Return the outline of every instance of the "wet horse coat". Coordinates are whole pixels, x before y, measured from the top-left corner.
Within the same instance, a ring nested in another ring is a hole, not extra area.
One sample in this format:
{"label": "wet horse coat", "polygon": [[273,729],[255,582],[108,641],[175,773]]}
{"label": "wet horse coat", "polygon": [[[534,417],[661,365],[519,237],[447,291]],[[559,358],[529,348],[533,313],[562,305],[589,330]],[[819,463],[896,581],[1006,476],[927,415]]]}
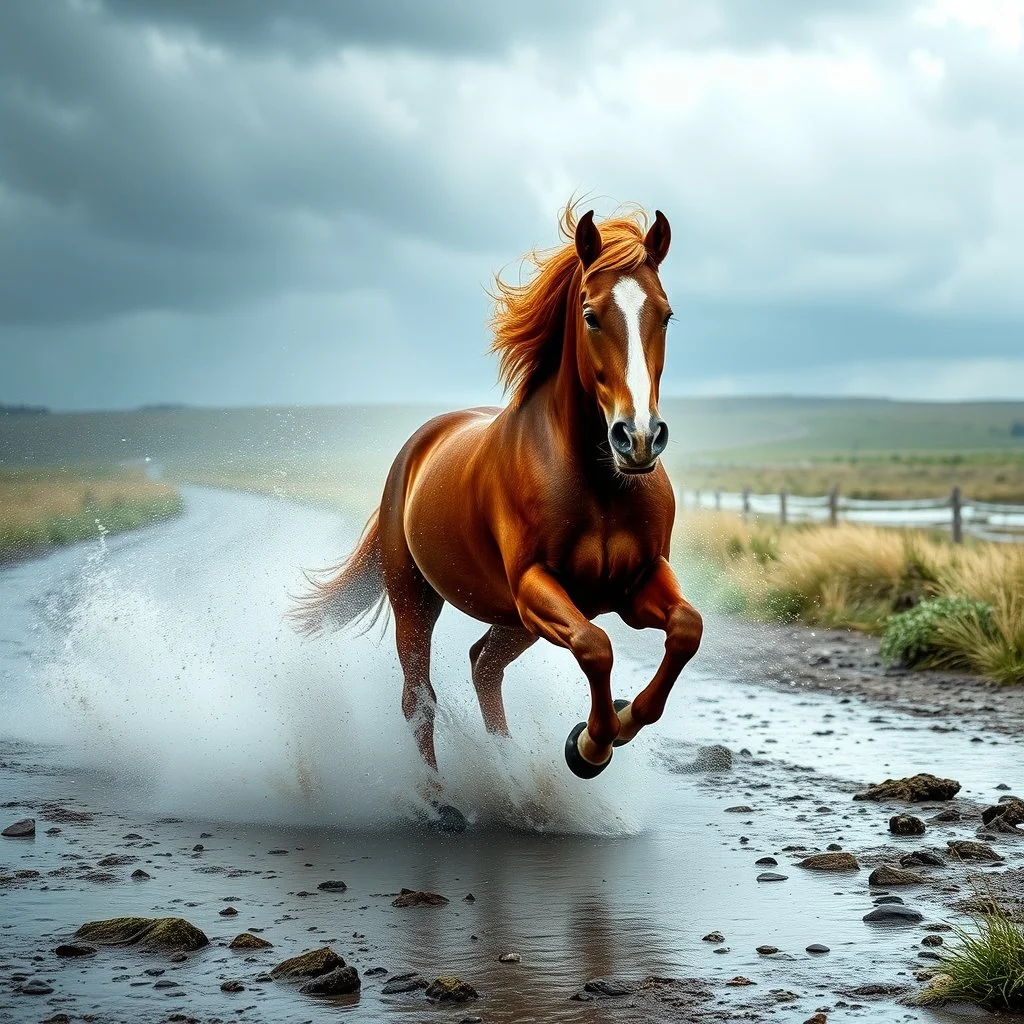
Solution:
{"label": "wet horse coat", "polygon": [[[404,445],[391,467],[379,506],[351,557],[302,597],[293,615],[307,634],[379,613],[389,600],[395,616],[397,647],[404,677],[402,710],[413,725],[421,755],[436,770],[433,735],[436,698],[430,679],[431,635],[445,601],[489,626],[470,651],[472,677],[488,731],[508,733],[501,691],[504,669],[540,637],[572,651],[591,688],[591,711],[566,740],[566,762],[579,777],[594,777],[610,763],[612,749],[660,718],[677,675],[700,646],[702,618],[683,596],[668,560],[675,508],[672,489],[659,457],[668,441],[668,428],[658,415],[658,394],[670,309],[657,272],[671,242],[668,222],[659,211],[649,231],[633,217],[614,218],[597,227],[590,212],[576,223],[567,209],[562,228],[573,241],[546,257],[534,256],[535,278],[519,288],[498,282],[494,346],[513,398],[505,408],[479,408],[444,414],[425,423]],[[612,648],[607,634],[590,620],[614,611],[631,626],[665,631],[665,654],[652,680],[631,702],[612,701]]]}

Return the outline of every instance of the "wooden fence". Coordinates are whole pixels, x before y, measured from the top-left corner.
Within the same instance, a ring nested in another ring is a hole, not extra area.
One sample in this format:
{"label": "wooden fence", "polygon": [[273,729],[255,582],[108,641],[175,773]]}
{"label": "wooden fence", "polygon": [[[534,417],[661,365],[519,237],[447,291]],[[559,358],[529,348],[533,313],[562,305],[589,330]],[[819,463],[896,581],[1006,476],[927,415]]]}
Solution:
{"label": "wooden fence", "polygon": [[809,497],[789,494],[785,489],[775,494],[756,494],[748,488],[740,492],[688,490],[676,491],[677,503],[682,507],[711,508],[737,511],[745,518],[752,516],[772,516],[782,524],[797,522],[818,522],[836,525],[841,521],[858,522],[876,525],[924,529],[948,529],[953,543],[961,543],[965,535],[998,542],[1024,542],[1024,505],[984,502],[966,498],[958,486],[953,487],[948,497],[930,499],[876,500],[848,498],[841,495],[838,487],[834,485],[826,495]]}

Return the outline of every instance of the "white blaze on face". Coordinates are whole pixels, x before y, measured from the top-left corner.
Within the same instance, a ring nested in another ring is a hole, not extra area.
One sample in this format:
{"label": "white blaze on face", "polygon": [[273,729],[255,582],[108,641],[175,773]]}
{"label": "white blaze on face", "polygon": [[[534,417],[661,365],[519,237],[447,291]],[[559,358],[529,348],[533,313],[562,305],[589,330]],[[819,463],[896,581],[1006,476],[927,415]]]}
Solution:
{"label": "white blaze on face", "polygon": [[623,316],[627,333],[626,383],[632,397],[636,432],[641,435],[649,434],[651,419],[651,381],[641,335],[641,312],[647,296],[637,281],[631,277],[623,277],[613,286],[612,295]]}

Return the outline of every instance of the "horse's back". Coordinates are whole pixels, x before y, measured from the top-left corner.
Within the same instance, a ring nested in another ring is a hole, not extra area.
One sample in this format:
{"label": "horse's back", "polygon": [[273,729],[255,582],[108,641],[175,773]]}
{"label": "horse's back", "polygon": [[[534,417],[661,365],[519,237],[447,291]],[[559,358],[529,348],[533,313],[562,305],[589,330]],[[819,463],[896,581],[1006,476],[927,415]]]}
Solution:
{"label": "horse's back", "polygon": [[395,460],[385,491],[381,512],[391,534],[400,535],[420,573],[443,598],[470,615],[491,622],[517,624],[519,620],[508,585],[500,553],[489,532],[480,504],[481,483],[480,466],[488,460],[479,459],[488,429],[502,410],[497,407],[477,407],[441,414],[426,422],[410,437]]}

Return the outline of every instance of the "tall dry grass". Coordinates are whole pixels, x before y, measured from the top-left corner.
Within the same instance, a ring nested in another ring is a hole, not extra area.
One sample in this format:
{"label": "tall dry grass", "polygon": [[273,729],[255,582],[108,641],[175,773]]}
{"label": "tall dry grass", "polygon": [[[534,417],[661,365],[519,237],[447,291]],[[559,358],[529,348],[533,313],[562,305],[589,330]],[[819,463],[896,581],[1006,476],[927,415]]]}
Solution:
{"label": "tall dry grass", "polygon": [[842,524],[836,527],[809,525],[780,527],[777,523],[704,510],[681,515],[676,531],[675,550],[704,599],[729,610],[741,610],[758,617],[879,632],[893,615],[930,598],[948,595],[982,601],[993,609],[990,622],[969,616],[950,619],[938,628],[935,642],[946,663],[959,665],[1006,683],[1024,682],[1024,546],[973,541],[958,546],[927,532]]}
{"label": "tall dry grass", "polygon": [[37,548],[69,543],[104,533],[118,532],[169,517],[181,511],[182,501],[176,490],[168,484],[148,478],[142,470],[98,467],[86,469],[0,469],[0,559],[10,559]]}

